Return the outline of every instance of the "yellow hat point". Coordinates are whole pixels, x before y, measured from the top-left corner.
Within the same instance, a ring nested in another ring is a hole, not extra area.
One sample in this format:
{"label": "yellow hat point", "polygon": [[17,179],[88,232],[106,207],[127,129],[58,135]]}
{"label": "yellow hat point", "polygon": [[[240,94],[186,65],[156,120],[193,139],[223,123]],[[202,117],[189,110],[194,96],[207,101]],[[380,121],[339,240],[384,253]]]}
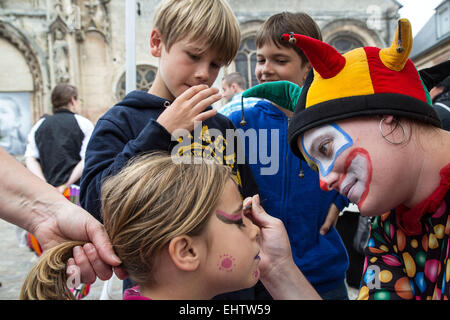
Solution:
{"label": "yellow hat point", "polygon": [[401,71],[404,67],[409,57],[410,51],[411,53],[413,43],[412,30],[411,25],[408,19],[402,19],[398,20],[398,25],[394,39],[391,45],[391,47],[382,49],[379,54],[381,60],[386,67],[392,70],[397,71]]}

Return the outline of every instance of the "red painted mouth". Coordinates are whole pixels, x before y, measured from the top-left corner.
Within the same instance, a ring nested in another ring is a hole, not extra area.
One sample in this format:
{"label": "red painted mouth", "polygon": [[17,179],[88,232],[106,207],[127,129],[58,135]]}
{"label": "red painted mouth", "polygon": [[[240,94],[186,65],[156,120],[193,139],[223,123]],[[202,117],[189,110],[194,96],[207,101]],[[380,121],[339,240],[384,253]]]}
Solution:
{"label": "red painted mouth", "polygon": [[344,187],[340,193],[348,198],[349,191],[350,191],[352,187],[356,184],[357,180],[355,180],[350,183],[349,183]]}

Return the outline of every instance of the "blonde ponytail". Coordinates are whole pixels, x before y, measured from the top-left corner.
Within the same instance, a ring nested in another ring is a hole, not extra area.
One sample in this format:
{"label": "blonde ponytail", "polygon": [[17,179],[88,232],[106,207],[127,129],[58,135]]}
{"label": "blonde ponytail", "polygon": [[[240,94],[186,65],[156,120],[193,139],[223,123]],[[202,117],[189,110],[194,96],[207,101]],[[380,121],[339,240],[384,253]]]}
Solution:
{"label": "blonde ponytail", "polygon": [[[211,215],[217,206],[227,181],[234,181],[231,168],[199,157],[193,164],[181,161],[164,152],[157,152],[136,157],[117,174],[106,179],[102,186],[102,210],[105,228],[115,252],[122,261],[122,266],[136,284],[154,285],[154,270],[158,262],[158,256],[165,246],[174,238],[180,235],[196,236],[204,230]],[[71,299],[75,299],[67,286],[66,263],[72,256],[73,247],[84,244],[84,242],[65,242],[44,252],[37,264],[32,268],[25,281],[21,290],[20,299]]]}
{"label": "blonde ponytail", "polygon": [[75,300],[74,296],[67,285],[66,263],[72,256],[73,247],[85,245],[85,242],[77,241],[71,241],[69,242],[65,242],[53,248],[46,250],[41,256],[36,264],[32,268],[28,274],[21,288],[20,297],[21,300]]}

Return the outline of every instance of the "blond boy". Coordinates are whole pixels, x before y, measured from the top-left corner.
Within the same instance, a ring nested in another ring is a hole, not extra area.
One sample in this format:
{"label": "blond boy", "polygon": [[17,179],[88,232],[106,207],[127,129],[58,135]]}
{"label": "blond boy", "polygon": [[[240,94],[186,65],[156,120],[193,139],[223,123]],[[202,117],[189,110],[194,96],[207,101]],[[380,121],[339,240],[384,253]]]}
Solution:
{"label": "blond boy", "polygon": [[[150,36],[150,51],[153,56],[159,58],[159,67],[154,83],[148,91],[133,91],[101,117],[97,123],[86,152],[86,161],[81,183],[81,205],[101,221],[100,198],[102,182],[107,176],[116,174],[129,160],[137,155],[157,150],[172,151],[183,139],[195,142],[184,147],[181,153],[212,158],[231,167],[243,197],[251,196],[259,192],[248,165],[236,163],[236,150],[227,150],[227,145],[238,146],[225,140],[225,130],[234,128],[230,120],[218,114],[210,105],[222,98],[218,89],[212,87],[221,67],[230,63],[236,55],[240,41],[239,23],[225,0],[168,0],[160,3],[155,14],[155,24]],[[174,135],[179,128],[192,134],[181,138]],[[224,133],[218,137],[209,135],[212,129]],[[200,122],[200,127],[195,130],[197,136],[193,136],[194,124]]]}

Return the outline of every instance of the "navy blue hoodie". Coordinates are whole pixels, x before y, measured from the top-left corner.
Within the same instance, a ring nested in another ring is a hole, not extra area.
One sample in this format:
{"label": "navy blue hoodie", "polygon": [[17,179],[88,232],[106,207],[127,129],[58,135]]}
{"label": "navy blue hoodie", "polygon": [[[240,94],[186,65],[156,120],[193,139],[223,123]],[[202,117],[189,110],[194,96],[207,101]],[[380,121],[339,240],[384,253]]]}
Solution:
{"label": "navy blue hoodie", "polygon": [[[108,176],[116,174],[130,159],[139,154],[158,150],[170,152],[179,142],[173,141],[170,133],[156,121],[160,114],[165,110],[165,105],[172,102],[143,91],[132,91],[120,102],[107,111],[98,121],[92,134],[85,156],[85,167],[81,179],[80,192],[81,206],[102,222],[101,209],[101,188],[102,182]],[[227,165],[231,167],[238,183],[243,197],[253,196],[258,193],[258,189],[249,166],[245,164],[237,164],[235,160],[237,157],[225,157],[231,151],[226,149],[227,145],[232,145],[234,150],[230,153],[237,155],[238,142],[226,141],[225,137],[226,129],[234,129],[232,122],[224,116],[218,114],[203,122],[199,139],[190,146],[185,146],[193,154],[198,155],[199,148],[204,156],[213,157],[217,159],[225,159]],[[209,133],[222,133],[223,136],[215,136]]]}

